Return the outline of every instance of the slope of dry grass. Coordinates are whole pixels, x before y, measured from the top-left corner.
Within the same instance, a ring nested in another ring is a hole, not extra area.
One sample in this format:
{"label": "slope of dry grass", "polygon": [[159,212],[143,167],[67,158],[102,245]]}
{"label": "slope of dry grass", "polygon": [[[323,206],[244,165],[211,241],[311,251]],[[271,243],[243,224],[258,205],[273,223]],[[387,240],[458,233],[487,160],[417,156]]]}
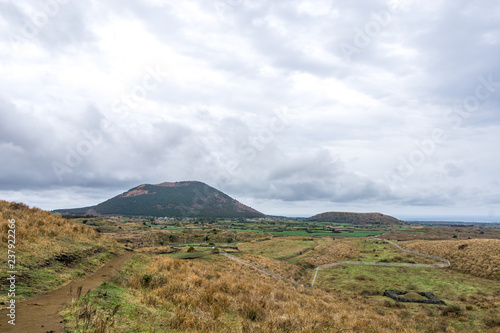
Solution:
{"label": "slope of dry grass", "polygon": [[[37,208],[30,208],[23,204],[0,201],[0,226],[2,246],[6,246],[8,235],[8,219],[15,219],[16,251],[18,254],[18,264],[28,268],[33,268],[42,266],[54,259],[57,255],[62,253],[69,254],[76,251],[82,252],[88,251],[97,252],[110,245],[111,241],[103,237],[97,232],[92,229],[62,218],[60,215],[55,215]],[[2,256],[1,260],[6,259]]]}
{"label": "slope of dry grass", "polygon": [[[387,267],[381,270],[377,267],[352,266],[344,268],[338,267],[334,277],[332,270],[322,271],[314,288],[293,285],[237,262],[216,254],[188,260],[142,253],[130,260],[112,281],[80,300],[74,302],[65,310],[68,332],[98,331],[106,325],[106,332],[360,332],[498,332],[500,323],[497,319],[498,289],[494,281],[448,270]],[[393,288],[431,291],[446,298],[447,306],[440,306],[421,304],[401,304],[380,296],[384,290]],[[241,257],[282,275],[293,275],[295,271],[290,263],[252,254],[239,254]],[[353,280],[346,285],[344,279]]]}
{"label": "slope of dry grass", "polygon": [[308,250],[316,245],[317,241],[310,237],[294,236],[290,236],[286,237],[273,237],[267,240],[261,241],[256,241],[238,244],[239,249],[243,252],[251,254],[261,255],[269,258],[282,260],[299,255],[301,251],[303,252]]}
{"label": "slope of dry grass", "polygon": [[359,243],[352,240],[336,240],[329,238],[323,238],[321,244],[317,246],[312,250],[297,258],[299,262],[303,262],[312,267],[316,267],[320,265],[340,261],[352,259],[359,254]]}
{"label": "slope of dry grass", "polygon": [[402,243],[402,246],[410,250],[442,257],[451,261],[451,268],[467,273],[482,277],[494,279],[500,279],[500,240],[496,239],[472,239],[456,241],[451,240],[437,241],[421,241]]}
{"label": "slope of dry grass", "polygon": [[[118,310],[114,315],[115,325],[109,332],[155,331],[194,332],[337,332],[345,331],[366,332],[417,332],[415,325],[406,313],[401,316],[401,309],[394,309],[382,312],[374,310],[377,304],[373,302],[345,296],[339,293],[294,286],[263,274],[223,257],[215,256],[209,259],[190,261],[185,261],[168,257],[155,256],[144,268],[143,263],[148,261],[147,257],[140,255],[133,259],[129,264],[114,281],[115,286],[127,291],[119,297],[129,299],[133,294],[135,299],[139,299],[141,304],[134,309]],[[65,312],[69,322],[76,322],[72,318],[77,317],[90,303],[80,304],[76,302]],[[96,305],[106,301],[97,292],[93,301]],[[103,317],[113,309],[102,309]],[[140,321],[135,314],[138,310],[142,313]]]}
{"label": "slope of dry grass", "polygon": [[442,226],[437,225],[431,226],[411,225],[409,229],[405,230],[393,230],[384,234],[383,238],[391,240],[407,241],[412,240],[453,240],[460,239],[458,240],[473,239],[500,239],[500,229],[473,226],[466,227],[462,226],[458,227]]}
{"label": "slope of dry grass", "polygon": [[[65,219],[58,215],[36,208],[30,208],[23,204],[0,201],[0,230],[1,248],[5,255],[0,256],[0,263],[1,267],[7,267],[7,256],[9,220],[15,220],[15,248],[11,248],[15,253],[16,264],[15,268],[18,272],[18,296],[26,296],[36,292],[51,289],[85,272],[94,268],[111,257],[110,251],[117,251],[116,243],[100,234],[92,229]],[[0,295],[1,300],[7,295]]]}
{"label": "slope of dry grass", "polygon": [[259,266],[272,272],[280,275],[284,277],[303,284],[309,284],[311,279],[312,273],[301,267],[289,263],[284,261],[276,260],[265,257],[259,255],[239,254],[237,256],[242,259],[249,262]]}

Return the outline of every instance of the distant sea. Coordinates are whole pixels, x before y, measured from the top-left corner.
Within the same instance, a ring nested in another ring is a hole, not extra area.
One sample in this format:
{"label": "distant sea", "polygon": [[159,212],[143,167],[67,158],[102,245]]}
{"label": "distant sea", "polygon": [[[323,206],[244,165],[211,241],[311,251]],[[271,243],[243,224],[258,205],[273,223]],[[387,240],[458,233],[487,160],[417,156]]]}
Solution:
{"label": "distant sea", "polygon": [[500,216],[416,216],[394,216],[399,219],[407,222],[418,221],[422,221],[445,222],[455,222],[459,223],[460,222],[469,223],[473,222],[486,223],[500,223]]}

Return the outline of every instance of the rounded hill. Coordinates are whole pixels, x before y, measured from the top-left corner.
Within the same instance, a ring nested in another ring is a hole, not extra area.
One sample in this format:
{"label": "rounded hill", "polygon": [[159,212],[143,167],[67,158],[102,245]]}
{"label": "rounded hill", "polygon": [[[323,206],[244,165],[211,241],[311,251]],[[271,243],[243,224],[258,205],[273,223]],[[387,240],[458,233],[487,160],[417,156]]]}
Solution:
{"label": "rounded hill", "polygon": [[264,217],[264,214],[239,202],[222,192],[204,183],[197,181],[182,181],[180,182],[166,182],[154,185],[148,184],[140,185],[95,206],[74,209],[56,210],[57,213],[79,215],[91,214],[96,215],[122,215],[168,217],[199,217],[222,218],[245,218]]}
{"label": "rounded hill", "polygon": [[378,213],[365,213],[343,212],[325,212],[313,216],[307,219],[309,221],[325,222],[340,223],[348,223],[356,225],[385,225],[404,224],[406,223],[391,216]]}

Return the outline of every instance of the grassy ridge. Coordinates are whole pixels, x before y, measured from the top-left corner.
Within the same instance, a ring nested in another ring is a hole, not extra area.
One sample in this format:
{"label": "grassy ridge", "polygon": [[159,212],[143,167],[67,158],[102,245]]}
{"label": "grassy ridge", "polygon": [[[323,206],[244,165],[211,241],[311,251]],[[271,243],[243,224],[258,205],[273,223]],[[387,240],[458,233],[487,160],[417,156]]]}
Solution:
{"label": "grassy ridge", "polygon": [[385,225],[392,225],[405,224],[405,223],[391,216],[386,215],[379,213],[364,213],[342,212],[325,212],[312,216],[306,220],[313,221],[326,222],[349,223],[360,225],[370,225],[374,224]]}
{"label": "grassy ridge", "polygon": [[292,264],[285,261],[277,260],[270,259],[270,258],[258,255],[243,254],[239,254],[237,257],[277,274],[278,274],[286,278],[305,285],[309,284],[312,277],[312,271],[306,271],[306,269],[297,265]]}
{"label": "grassy ridge", "polygon": [[127,302],[129,308],[117,310],[112,318],[114,325],[105,332],[143,332],[147,331],[170,332],[318,332],[349,330],[360,332],[381,332],[386,331],[409,332],[417,332],[410,318],[400,318],[397,312],[389,311],[383,314],[377,314],[373,309],[376,303],[368,301],[359,302],[351,297],[346,297],[339,293],[330,293],[317,289],[313,290],[302,287],[294,287],[290,284],[268,276],[226,258],[215,255],[201,260],[189,261],[157,256],[152,258],[137,256],[110,285],[104,285],[100,289],[89,295],[87,301],[75,302],[68,308],[65,315],[73,330],[77,330],[76,324],[78,315],[92,304],[97,311],[89,321],[91,325],[104,319],[110,317],[117,302],[108,304],[104,294],[107,290],[114,290],[112,298],[125,300],[133,298],[133,302]]}
{"label": "grassy ridge", "polygon": [[500,239],[470,239],[472,240],[450,241],[420,241],[409,243],[403,246],[411,250],[434,255],[448,259],[452,264],[451,268],[477,276],[500,280]]}
{"label": "grassy ridge", "polygon": [[353,259],[359,252],[359,246],[357,242],[346,240],[334,240],[327,237],[320,242],[319,246],[315,247],[313,251],[309,251],[302,256],[295,259],[295,262],[300,263],[302,262],[311,267],[315,267],[320,265],[338,261]]}
{"label": "grassy ridge", "polygon": [[[0,278],[5,278],[7,269],[8,220],[15,219],[15,253],[17,276],[17,300],[38,292],[53,289],[67,281],[82,275],[86,272],[94,269],[112,257],[111,252],[119,250],[115,242],[103,236],[92,229],[37,208],[30,208],[23,204],[0,201],[0,228],[1,250],[5,255],[0,256],[0,263],[1,269]],[[0,302],[6,301],[7,293],[0,293]]]}
{"label": "grassy ridge", "polygon": [[[299,237],[281,237],[262,241],[237,244],[240,251],[233,249],[233,254],[283,276],[305,284],[298,287],[262,273],[253,268],[212,253],[212,248],[194,246],[191,250],[187,247],[176,253],[168,255],[140,254],[126,264],[113,280],[83,298],[72,303],[65,312],[69,332],[81,332],[85,330],[107,332],[338,332],[344,331],[369,332],[497,332],[500,325],[496,312],[500,304],[500,287],[496,281],[446,269],[406,267],[338,266],[320,271],[314,288],[308,288],[313,272],[303,265],[306,261],[321,263],[347,259],[364,261],[403,262],[420,259],[407,256],[388,244],[366,240]],[[447,302],[447,306],[419,304],[401,304],[382,296],[384,289],[397,289],[430,291]]]}
{"label": "grassy ridge", "polygon": [[250,254],[260,255],[274,259],[280,260],[298,255],[301,251],[305,251],[317,245],[319,240],[311,238],[297,237],[281,237],[279,238],[274,238],[262,241],[242,243],[238,246],[241,251]]}

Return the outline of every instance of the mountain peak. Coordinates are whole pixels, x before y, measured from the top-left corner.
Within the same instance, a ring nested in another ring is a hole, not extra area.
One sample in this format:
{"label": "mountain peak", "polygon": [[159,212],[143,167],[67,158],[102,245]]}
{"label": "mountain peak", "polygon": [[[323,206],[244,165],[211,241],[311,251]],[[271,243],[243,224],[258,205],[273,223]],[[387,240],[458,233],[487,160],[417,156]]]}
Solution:
{"label": "mountain peak", "polygon": [[177,182],[165,182],[158,184],[154,184],[154,186],[172,187],[187,186],[197,183],[200,184],[204,184],[204,183],[197,181],[181,181]]}
{"label": "mountain peak", "polygon": [[220,191],[202,182],[196,181],[182,181],[180,182],[164,182],[156,185],[142,184],[95,206],[81,208],[53,211],[62,214],[86,214],[90,212],[96,212],[102,215],[128,215],[170,217],[201,217],[224,218],[245,218],[262,217],[264,214],[239,202]]}

